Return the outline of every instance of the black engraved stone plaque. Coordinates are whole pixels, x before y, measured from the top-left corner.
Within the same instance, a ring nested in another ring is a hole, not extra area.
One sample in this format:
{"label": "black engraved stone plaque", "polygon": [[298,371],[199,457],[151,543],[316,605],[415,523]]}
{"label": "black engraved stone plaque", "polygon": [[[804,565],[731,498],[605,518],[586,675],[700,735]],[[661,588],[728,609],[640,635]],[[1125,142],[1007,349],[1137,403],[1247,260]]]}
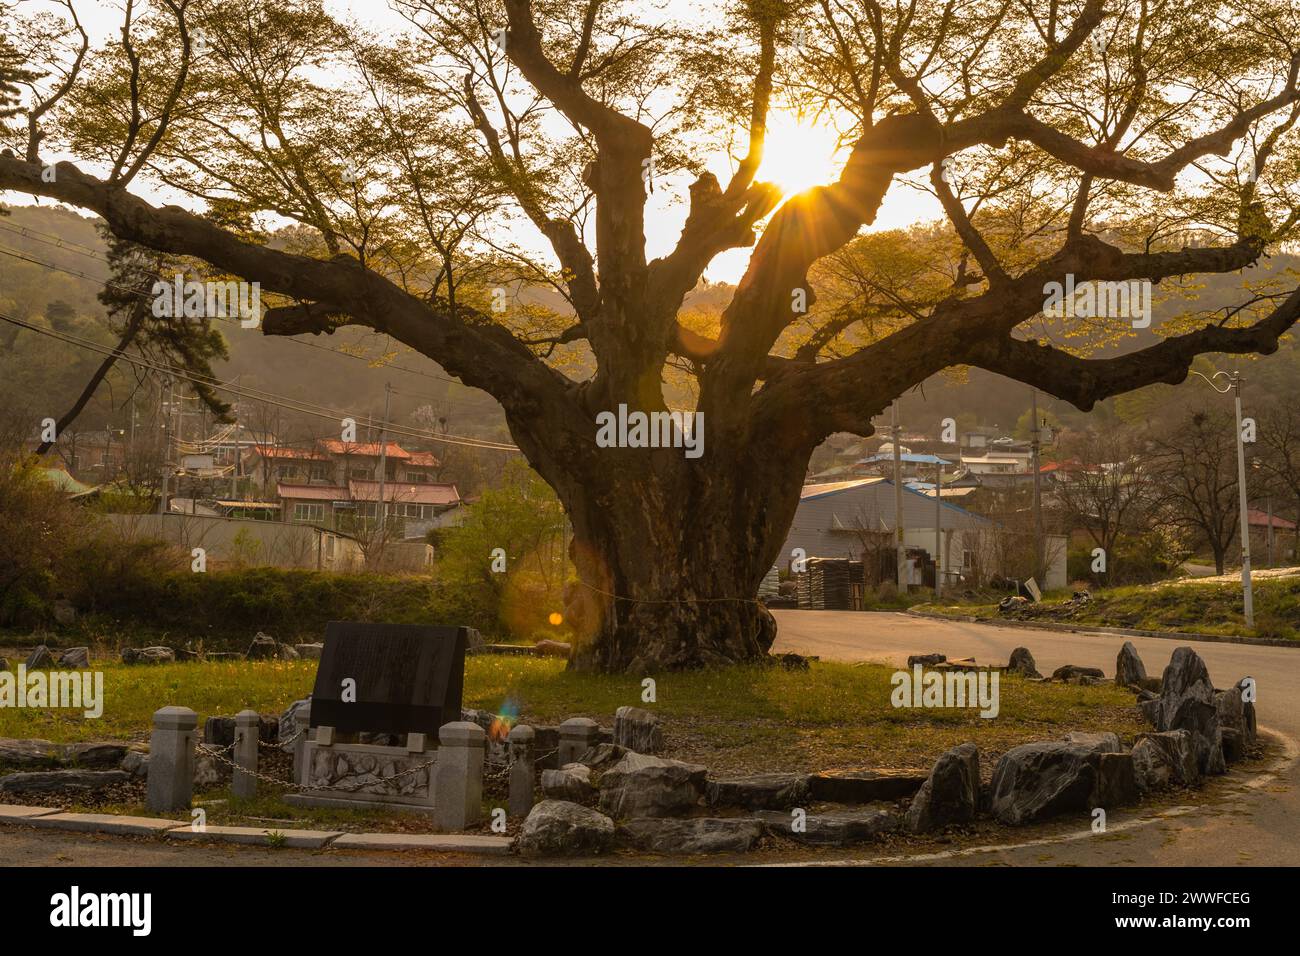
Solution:
{"label": "black engraved stone plaque", "polygon": [[[467,631],[464,627],[345,622],[328,622],[311,702],[310,727],[331,726],[341,733],[370,732],[400,734],[423,732],[436,741],[440,725],[461,719],[462,694]],[[344,680],[355,680],[355,702],[343,701]]]}

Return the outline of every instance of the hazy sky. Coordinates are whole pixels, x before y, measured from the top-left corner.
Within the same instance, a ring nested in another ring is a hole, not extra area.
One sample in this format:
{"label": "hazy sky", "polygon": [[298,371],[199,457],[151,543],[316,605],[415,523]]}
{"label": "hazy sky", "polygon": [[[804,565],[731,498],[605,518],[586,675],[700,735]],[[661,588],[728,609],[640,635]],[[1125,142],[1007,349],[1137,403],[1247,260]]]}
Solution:
{"label": "hazy sky", "polygon": [[[770,118],[771,131],[760,178],[778,182],[789,193],[819,183],[832,181],[845,158],[846,150],[834,156],[835,138],[831,130],[811,129],[791,114],[777,109]],[[654,258],[669,253],[678,239],[687,211],[685,200],[689,177],[682,175],[657,179],[647,207],[646,228],[648,258]],[[941,208],[932,197],[898,181],[885,200],[873,229],[892,228],[941,217]],[[328,12],[341,19],[353,19],[376,32],[405,32],[410,25],[382,0],[323,0]],[[77,11],[95,46],[114,38],[120,29],[122,14],[120,3],[103,0],[77,0]],[[734,282],[742,275],[750,255],[750,249],[736,249],[716,257],[705,276],[710,280]],[[725,143],[701,142],[699,148],[707,166],[724,184],[733,167]],[[697,19],[709,15],[710,5],[688,0],[645,0],[676,19]],[[132,185],[133,190],[152,202],[196,206],[195,200],[170,190],[156,188],[142,178]],[[44,0],[29,0],[20,7],[24,12],[58,8]],[[520,237],[520,241],[544,250],[546,243],[541,237]],[[746,137],[742,129],[736,137],[737,148],[743,151]],[[74,156],[52,153],[52,160],[76,160]],[[23,202],[22,197],[11,194],[7,201]],[[105,173],[90,166],[87,171]]]}

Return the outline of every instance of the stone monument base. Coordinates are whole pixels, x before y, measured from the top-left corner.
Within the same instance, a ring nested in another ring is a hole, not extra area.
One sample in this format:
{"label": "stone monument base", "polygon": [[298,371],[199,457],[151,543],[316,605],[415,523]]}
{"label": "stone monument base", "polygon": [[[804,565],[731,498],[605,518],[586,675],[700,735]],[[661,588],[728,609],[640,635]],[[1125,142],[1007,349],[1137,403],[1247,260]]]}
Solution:
{"label": "stone monument base", "polygon": [[435,806],[387,802],[372,795],[364,795],[364,799],[357,799],[357,795],[345,798],[334,796],[319,793],[285,794],[282,798],[283,802],[289,805],[301,807],[335,809],[377,809],[407,812],[433,817],[436,812]]}

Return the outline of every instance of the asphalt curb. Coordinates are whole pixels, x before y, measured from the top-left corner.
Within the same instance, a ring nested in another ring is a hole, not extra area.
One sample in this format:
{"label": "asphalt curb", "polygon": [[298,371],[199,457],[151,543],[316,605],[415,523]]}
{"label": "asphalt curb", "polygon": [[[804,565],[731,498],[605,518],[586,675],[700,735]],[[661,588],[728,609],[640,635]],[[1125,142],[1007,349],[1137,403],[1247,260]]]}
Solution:
{"label": "asphalt curb", "polygon": [[469,834],[354,833],[290,828],[284,829],[218,826],[195,829],[192,825],[170,819],[67,812],[55,808],[0,804],[0,824],[78,832],[90,832],[136,836],[150,836],[181,841],[185,844],[229,843],[316,849],[369,849],[414,850],[489,855],[509,854],[512,841],[506,837]]}
{"label": "asphalt curb", "polygon": [[992,618],[983,618],[971,615],[948,615],[908,608],[906,614],[937,620],[982,624],[993,626],[1072,633],[1095,633],[1157,638],[1170,640],[1293,648],[1300,649],[1300,642],[1281,639],[1251,638],[1190,632],[1161,631],[1082,625],[1073,625],[1054,622],[1033,622]]}

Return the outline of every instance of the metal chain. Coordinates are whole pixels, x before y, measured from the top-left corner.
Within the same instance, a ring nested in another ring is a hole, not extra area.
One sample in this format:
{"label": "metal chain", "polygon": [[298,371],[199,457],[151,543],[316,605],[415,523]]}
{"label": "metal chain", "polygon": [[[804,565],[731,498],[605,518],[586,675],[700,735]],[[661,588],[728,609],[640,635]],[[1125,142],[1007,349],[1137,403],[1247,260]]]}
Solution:
{"label": "metal chain", "polygon": [[275,743],[263,741],[259,738],[259,745],[268,748],[280,749],[294,742],[305,733],[305,728],[301,728],[287,739],[276,741]]}
{"label": "metal chain", "polygon": [[[234,749],[234,744],[214,749],[211,745],[199,742],[198,749],[233,769],[250,775],[259,780],[285,788],[307,791],[325,791],[358,792],[377,783],[387,787],[398,779],[435,766],[436,759],[406,769],[386,778],[381,778],[374,783],[367,783],[354,786],[347,786],[335,784],[301,785],[242,767],[223,755]],[[511,770],[511,763],[498,770],[483,772],[484,783],[506,778]],[[297,739],[305,731],[301,729],[291,737],[274,745],[258,739],[259,746],[279,749]],[[541,754],[534,755],[533,761],[536,766],[559,751],[555,749]]]}
{"label": "metal chain", "polygon": [[210,745],[203,742],[197,742],[198,749],[206,752],[213,756],[217,756],[222,753],[228,752],[234,748],[234,743],[218,748],[214,749],[214,745]]}

